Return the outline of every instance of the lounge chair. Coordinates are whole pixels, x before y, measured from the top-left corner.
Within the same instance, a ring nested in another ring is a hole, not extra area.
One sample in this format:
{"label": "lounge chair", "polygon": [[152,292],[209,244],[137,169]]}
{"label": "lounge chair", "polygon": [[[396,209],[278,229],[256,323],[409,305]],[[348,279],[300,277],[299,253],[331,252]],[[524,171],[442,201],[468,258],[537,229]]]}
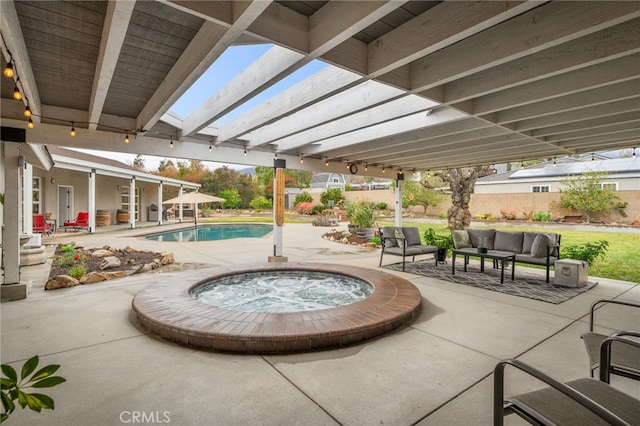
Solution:
{"label": "lounge chair", "polygon": [[590,362],[590,375],[594,377],[594,371],[600,367],[602,358],[610,368],[600,368],[600,380],[609,383],[611,373],[640,381],[640,354],[635,345],[640,346],[637,339],[640,338],[640,331],[637,323],[633,325],[637,330],[622,330],[616,331],[609,335],[594,332],[594,319],[596,308],[602,304],[612,304],[640,308],[640,304],[616,300],[601,299],[596,301],[591,305],[590,314],[590,325],[589,332],[581,336],[585,344]]}
{"label": "lounge chair", "polygon": [[51,225],[45,222],[43,214],[39,213],[40,214],[33,214],[33,218],[32,227],[33,232],[38,232],[47,235],[51,234]]}
{"label": "lounge chair", "polygon": [[[437,253],[438,249],[434,246],[422,245],[419,231],[417,227],[382,227],[382,248],[379,266],[381,266],[384,254],[389,254],[397,256],[402,256],[402,270],[405,271],[405,260],[407,256],[411,256],[413,261],[415,261],[415,256],[423,254]],[[435,261],[437,266],[437,257],[434,256]]]}
{"label": "lounge chair", "polygon": [[77,218],[71,221],[65,221],[63,224],[66,233],[67,228],[72,228],[77,231],[83,228],[88,228],[89,224],[89,212],[79,212]]}
{"label": "lounge chair", "polygon": [[[562,383],[529,365],[514,359],[499,361],[494,370],[494,398],[493,402],[494,426],[502,426],[506,415],[515,413],[530,423],[537,425],[638,425],[640,417],[640,401],[604,382],[591,378],[584,378]],[[508,364],[547,384],[544,388],[518,395],[504,398],[504,370]]]}

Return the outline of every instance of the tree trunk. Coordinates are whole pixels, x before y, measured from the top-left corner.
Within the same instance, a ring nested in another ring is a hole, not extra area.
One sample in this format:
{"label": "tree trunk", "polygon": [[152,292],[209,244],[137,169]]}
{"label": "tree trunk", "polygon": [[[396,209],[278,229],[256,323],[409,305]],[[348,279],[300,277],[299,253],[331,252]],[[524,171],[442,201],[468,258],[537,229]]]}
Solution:
{"label": "tree trunk", "polygon": [[445,175],[440,175],[444,182],[448,183],[452,192],[451,200],[453,205],[447,210],[448,221],[448,227],[451,229],[463,229],[469,226],[471,221],[471,214],[469,208],[470,199],[474,189],[475,182],[487,167],[466,168],[449,169]]}

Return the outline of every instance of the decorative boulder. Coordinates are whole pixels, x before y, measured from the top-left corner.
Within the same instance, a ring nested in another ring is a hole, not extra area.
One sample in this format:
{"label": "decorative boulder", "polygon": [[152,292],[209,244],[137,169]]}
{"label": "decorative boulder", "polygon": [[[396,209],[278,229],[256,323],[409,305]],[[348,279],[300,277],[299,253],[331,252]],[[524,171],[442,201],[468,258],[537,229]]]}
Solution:
{"label": "decorative boulder", "polygon": [[96,258],[103,257],[107,257],[112,256],[115,254],[111,251],[106,249],[97,249],[99,250],[95,250],[91,255],[91,256]]}
{"label": "decorative boulder", "polygon": [[68,275],[59,275],[46,282],[45,286],[45,290],[49,290],[69,287],[76,286],[80,284],[79,280]]}
{"label": "decorative boulder", "polygon": [[159,262],[157,262],[161,265],[166,265],[174,263],[174,256],[173,252],[165,252],[161,253],[161,258]]}
{"label": "decorative boulder", "polygon": [[104,257],[102,261],[100,267],[103,270],[116,267],[120,267],[121,265],[121,260],[114,256],[109,256],[111,257]]}
{"label": "decorative boulder", "polygon": [[91,284],[95,283],[110,280],[112,279],[125,278],[127,274],[123,271],[113,271],[111,272],[92,272],[83,276],[80,280],[80,284]]}

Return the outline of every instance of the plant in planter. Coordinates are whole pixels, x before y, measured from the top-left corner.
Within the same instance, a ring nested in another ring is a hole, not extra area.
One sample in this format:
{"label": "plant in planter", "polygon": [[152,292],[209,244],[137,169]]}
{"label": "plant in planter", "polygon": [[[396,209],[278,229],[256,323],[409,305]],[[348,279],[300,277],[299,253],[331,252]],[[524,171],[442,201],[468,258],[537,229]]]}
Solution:
{"label": "plant in planter", "polygon": [[438,251],[436,255],[438,262],[445,262],[448,255],[450,249],[453,248],[453,239],[451,235],[441,235],[437,234],[433,228],[428,228],[424,234],[425,244],[438,247]]}
{"label": "plant in planter", "polygon": [[353,203],[350,203],[345,213],[351,224],[356,226],[356,232],[358,236],[367,237],[372,237],[374,233],[375,222],[374,213],[369,203],[365,202],[357,202]]}
{"label": "plant in planter", "polygon": [[562,248],[562,258],[569,259],[580,260],[591,264],[599,258],[604,259],[609,243],[605,240],[600,240],[593,243],[589,242],[579,245],[567,245]]}

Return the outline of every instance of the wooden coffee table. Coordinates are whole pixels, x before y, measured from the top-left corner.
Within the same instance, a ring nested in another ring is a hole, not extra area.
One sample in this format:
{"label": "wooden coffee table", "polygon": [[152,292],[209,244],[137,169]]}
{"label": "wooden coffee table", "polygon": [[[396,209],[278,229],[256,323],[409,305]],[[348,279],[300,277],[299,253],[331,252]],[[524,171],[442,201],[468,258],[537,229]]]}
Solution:
{"label": "wooden coffee table", "polygon": [[469,257],[479,257],[481,262],[481,272],[484,272],[484,259],[490,259],[500,261],[501,277],[501,283],[504,283],[504,266],[506,261],[511,261],[512,270],[511,273],[511,280],[513,281],[515,277],[515,253],[511,252],[493,250],[489,250],[485,253],[481,253],[477,251],[477,248],[464,248],[452,250],[452,274],[455,275],[455,261],[457,255],[464,255],[464,271],[467,272],[467,265]]}

